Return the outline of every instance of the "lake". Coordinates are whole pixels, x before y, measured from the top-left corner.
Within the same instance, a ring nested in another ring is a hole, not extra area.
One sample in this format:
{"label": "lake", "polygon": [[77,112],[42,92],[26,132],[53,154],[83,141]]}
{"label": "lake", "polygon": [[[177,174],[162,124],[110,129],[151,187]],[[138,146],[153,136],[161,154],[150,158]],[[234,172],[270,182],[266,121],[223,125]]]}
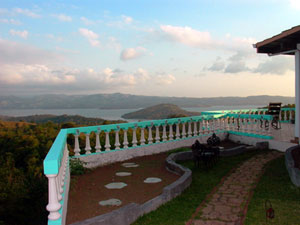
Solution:
{"label": "lake", "polygon": [[[122,115],[126,113],[137,111],[139,109],[0,109],[0,115],[11,116],[22,116],[37,115],[44,114],[61,115],[65,114],[70,115],[80,115],[86,117],[91,117],[102,118],[108,120],[120,120]],[[207,111],[221,110],[232,109],[246,109],[262,107],[264,106],[252,105],[244,105],[242,106],[220,106],[202,107],[182,108],[188,111],[198,112]],[[138,121],[136,120],[127,120],[128,121]]]}

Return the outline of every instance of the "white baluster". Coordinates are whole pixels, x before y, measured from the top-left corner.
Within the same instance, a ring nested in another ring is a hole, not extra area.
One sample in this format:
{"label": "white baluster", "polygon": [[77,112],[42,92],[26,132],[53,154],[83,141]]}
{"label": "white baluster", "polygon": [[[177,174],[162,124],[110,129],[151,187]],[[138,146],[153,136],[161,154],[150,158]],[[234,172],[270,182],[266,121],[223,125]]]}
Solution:
{"label": "white baluster", "polygon": [[169,124],[169,140],[173,140],[174,135],[173,134],[173,124]]}
{"label": "white baluster", "polygon": [[145,138],[144,133],[144,129],[142,126],[141,131],[141,137],[140,141],[141,145],[145,145]]}
{"label": "white baluster", "polygon": [[267,131],[267,135],[269,136],[273,135],[272,134],[271,128],[272,128],[271,124],[272,120],[267,121],[269,122],[268,130]]}
{"label": "white baluster", "polygon": [[157,125],[155,126],[156,130],[155,143],[159,143],[160,141],[160,136],[159,129],[159,125]]}
{"label": "white baluster", "polygon": [[153,143],[152,132],[152,125],[148,127],[148,144],[152,144]]}
{"label": "white baluster", "polygon": [[96,152],[101,152],[100,136],[100,132],[101,132],[100,128],[97,129],[96,138],[96,147],[95,145]]}
{"label": "white baluster", "polygon": [[290,110],[289,112],[290,114],[289,121],[292,121],[293,119],[293,117],[292,114],[293,116],[292,112],[294,111]]}
{"label": "white baluster", "polygon": [[85,148],[86,154],[91,154],[90,137],[89,139],[90,134],[88,133],[84,134],[86,135],[86,147]]}
{"label": "white baluster", "polygon": [[125,149],[129,148],[128,147],[129,142],[128,144],[127,130],[123,130],[124,134],[123,147]]}
{"label": "white baluster", "polygon": [[109,151],[111,146],[110,144],[109,131],[106,131],[105,134],[105,144],[104,148],[105,146],[105,151]]}
{"label": "white baluster", "polygon": [[192,130],[191,121],[189,121],[188,124],[188,137],[192,137]]}
{"label": "white baluster", "polygon": [[180,139],[180,131],[179,126],[180,120],[176,125],[176,140]]}
{"label": "white baluster", "polygon": [[184,123],[186,122],[182,123],[182,138],[186,138],[186,123]]}
{"label": "white baluster", "polygon": [[167,141],[167,139],[166,126],[168,125],[164,124],[163,127],[163,137],[162,135],[163,141]]}
{"label": "white baluster", "polygon": [[115,150],[119,150],[120,149],[119,134],[119,127],[115,132]]}
{"label": "white baluster", "polygon": [[62,196],[60,191],[61,183],[61,172],[60,174],[61,170],[61,167],[60,167],[58,175],[56,177],[57,193],[57,197],[58,201],[61,201],[62,200]]}
{"label": "white baluster", "polygon": [[79,134],[75,134],[74,137],[75,135],[75,145],[74,150],[75,156],[79,156],[80,154],[80,150],[81,152],[79,145]]}
{"label": "white baluster", "polygon": [[133,135],[132,146],[135,147],[137,146],[137,138],[136,134],[137,124],[135,124],[135,127],[133,129]]}
{"label": "white baluster", "polygon": [[197,136],[198,134],[197,122],[194,122],[194,127],[193,136]]}
{"label": "white baluster", "polygon": [[58,197],[56,181],[57,174],[46,174],[46,175],[48,179],[48,204],[46,207],[46,209],[50,212],[48,216],[48,219],[51,220],[56,220],[60,218],[61,216],[59,212],[60,207],[61,209],[61,205],[59,202],[57,198]]}
{"label": "white baluster", "polygon": [[262,125],[262,129],[260,126],[260,120],[258,119],[256,119],[256,133],[259,134],[261,133],[263,128],[263,123]]}

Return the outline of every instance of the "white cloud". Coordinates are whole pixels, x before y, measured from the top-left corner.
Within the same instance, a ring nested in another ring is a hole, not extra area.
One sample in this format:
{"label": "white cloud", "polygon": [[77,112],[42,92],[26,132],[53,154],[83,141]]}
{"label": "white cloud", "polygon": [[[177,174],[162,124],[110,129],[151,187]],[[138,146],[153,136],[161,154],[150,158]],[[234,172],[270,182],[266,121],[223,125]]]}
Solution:
{"label": "white cloud", "polygon": [[21,31],[19,31],[11,29],[10,32],[11,35],[14,36],[18,36],[22,38],[27,39],[28,35],[28,31],[27,30]]}
{"label": "white cloud", "polygon": [[80,28],[79,31],[80,34],[86,38],[87,38],[90,44],[95,47],[100,46],[100,41],[98,40],[99,36],[99,35],[92,31],[85,28]]}
{"label": "white cloud", "polygon": [[277,57],[272,57],[269,59],[265,61],[260,63],[257,67],[252,70],[254,73],[279,75],[283,75],[288,71],[293,71],[294,69],[294,62],[293,58],[295,57],[283,56],[275,56]]}
{"label": "white cloud", "polygon": [[233,61],[229,63],[226,67],[224,71],[226,73],[236,73],[248,71],[250,70],[246,65],[244,61]]}
{"label": "white cloud", "polygon": [[174,41],[176,41],[189,46],[196,47],[209,47],[213,42],[209,32],[195,30],[190,27],[183,27],[167,25],[161,25],[160,28],[163,33],[170,39]]}
{"label": "white cloud", "polygon": [[135,48],[129,48],[125,49],[121,52],[120,59],[124,61],[129,60],[135,59],[140,57],[144,55],[146,51],[146,49],[142,47],[137,47]]}
{"label": "white cloud", "polygon": [[225,63],[219,56],[212,65],[208,68],[207,69],[207,70],[212,71],[223,71],[223,70],[225,67]]}
{"label": "white cloud", "polygon": [[51,70],[48,66],[39,64],[26,65],[24,64],[6,64],[1,66],[0,77],[0,81],[3,83],[12,85],[21,84],[28,84],[32,85],[43,84],[62,84],[71,83],[75,82],[75,77],[70,74],[66,74]]}
{"label": "white cloud", "polygon": [[87,17],[81,17],[80,19],[84,24],[88,26],[88,25],[92,25],[96,23],[95,22],[86,18]]}
{"label": "white cloud", "polygon": [[176,79],[172,74],[165,75],[159,74],[161,75],[157,75],[155,78],[156,83],[159,85],[169,85],[173,83]]}
{"label": "white cloud", "polygon": [[133,21],[132,17],[127,16],[123,15],[122,16],[123,21],[127,24],[131,24]]}
{"label": "white cloud", "polygon": [[289,1],[291,8],[298,10],[300,10],[300,1],[298,0],[289,0]]}
{"label": "white cloud", "polygon": [[22,64],[37,64],[52,63],[58,61],[63,61],[63,58],[59,55],[53,52],[37,48],[33,46],[11,41],[0,39],[0,64],[15,64],[13,63]]}
{"label": "white cloud", "polygon": [[42,17],[40,15],[35,13],[32,11],[28,9],[16,8],[14,8],[13,11],[15,13],[20,14],[33,18],[38,18]]}
{"label": "white cloud", "polygon": [[20,25],[23,24],[19,21],[14,19],[0,19],[0,23],[9,24],[16,25]]}
{"label": "white cloud", "polygon": [[56,14],[52,16],[63,22],[71,22],[72,21],[72,17],[68,16],[64,14]]}

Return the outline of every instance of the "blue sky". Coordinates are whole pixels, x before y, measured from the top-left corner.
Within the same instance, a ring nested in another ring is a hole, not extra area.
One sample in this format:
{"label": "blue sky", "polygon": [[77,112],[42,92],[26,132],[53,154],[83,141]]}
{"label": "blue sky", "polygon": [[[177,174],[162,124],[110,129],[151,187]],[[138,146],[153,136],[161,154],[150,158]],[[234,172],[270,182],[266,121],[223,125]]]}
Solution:
{"label": "blue sky", "polygon": [[299,24],[300,0],[237,0],[159,1],[110,1],[0,1],[0,95],[29,95],[55,93],[64,94],[122,93],[163,96],[212,97],[224,96],[275,95],[294,96],[294,58],[287,56],[270,57],[256,54],[253,44]]}

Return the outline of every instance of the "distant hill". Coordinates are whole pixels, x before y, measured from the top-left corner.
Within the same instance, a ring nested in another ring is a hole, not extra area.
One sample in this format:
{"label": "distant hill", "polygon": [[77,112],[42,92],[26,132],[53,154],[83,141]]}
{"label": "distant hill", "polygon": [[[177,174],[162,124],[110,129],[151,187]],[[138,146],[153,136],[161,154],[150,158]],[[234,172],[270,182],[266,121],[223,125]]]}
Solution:
{"label": "distant hill", "polygon": [[161,104],[149,107],[148,107],[144,109],[129,113],[122,115],[122,118],[129,119],[164,119],[172,117],[180,117],[189,116],[200,115],[200,113],[196,112],[189,112],[180,108],[176,105],[170,104]]}
{"label": "distant hill", "polygon": [[203,98],[172,97],[146,96],[116,93],[114,94],[105,94],[83,95],[41,95],[30,97],[4,96],[0,96],[0,109],[63,109],[86,108],[113,109],[131,109],[144,108],[153,105],[167,103],[178,105],[180,107],[196,107],[219,106],[248,105],[268,105],[269,102],[281,102],[284,104],[293,104],[295,101],[294,97],[272,96],[263,95],[261,96],[237,97],[225,97]]}
{"label": "distant hill", "polygon": [[73,123],[77,125],[83,125],[81,124],[88,125],[100,125],[105,123],[118,122],[125,122],[120,120],[116,121],[107,121],[101,118],[89,118],[77,115],[58,115],[60,116],[54,115],[34,115],[30,116],[14,117],[10,117],[4,116],[6,117],[0,117],[3,121],[22,121],[32,123],[38,123],[36,124],[50,122],[62,124],[63,123]]}

